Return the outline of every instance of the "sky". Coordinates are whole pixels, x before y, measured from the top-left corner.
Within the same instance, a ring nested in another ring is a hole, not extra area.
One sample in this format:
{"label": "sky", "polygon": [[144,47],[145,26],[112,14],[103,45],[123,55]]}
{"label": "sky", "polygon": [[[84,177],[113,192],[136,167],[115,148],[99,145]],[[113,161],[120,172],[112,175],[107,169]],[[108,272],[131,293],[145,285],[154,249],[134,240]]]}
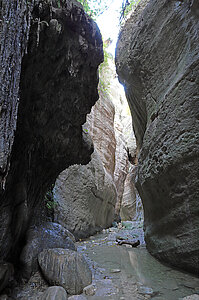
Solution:
{"label": "sky", "polygon": [[122,3],[122,0],[110,0],[111,4],[108,10],[98,17],[96,21],[99,27],[103,37],[104,41],[108,39],[110,37],[113,41],[107,50],[114,56],[115,56],[115,49],[118,35],[119,31],[119,23],[120,11]]}

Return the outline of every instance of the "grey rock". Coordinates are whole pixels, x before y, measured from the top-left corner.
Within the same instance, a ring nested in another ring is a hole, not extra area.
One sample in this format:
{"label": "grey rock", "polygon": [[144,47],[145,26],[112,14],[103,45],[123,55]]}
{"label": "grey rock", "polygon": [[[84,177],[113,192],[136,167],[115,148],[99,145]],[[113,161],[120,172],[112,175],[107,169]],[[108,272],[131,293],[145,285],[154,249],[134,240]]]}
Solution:
{"label": "grey rock", "polygon": [[51,286],[53,287],[49,287],[42,295],[40,299],[41,300],[66,300],[68,299],[67,294],[64,288],[59,286]]}
{"label": "grey rock", "polygon": [[83,293],[88,296],[92,296],[95,295],[95,287],[92,285],[88,285],[90,286],[86,286],[83,290]]}
{"label": "grey rock", "polygon": [[93,234],[98,230],[111,226],[114,215],[114,209],[117,196],[115,186],[112,178],[107,172],[103,166],[100,158],[97,152],[95,151],[92,156],[92,160],[88,165],[84,166],[75,165],[70,167],[61,173],[56,182],[54,190],[54,199],[57,204],[54,210],[54,217],[55,221],[65,226],[74,234],[76,238],[82,238]]}
{"label": "grey rock", "polygon": [[83,290],[83,288],[91,284],[92,280],[92,274],[86,261],[83,256],[79,253],[75,251],[64,249],[56,248],[58,249],[53,249],[45,250],[39,254],[38,259],[42,272],[47,280],[51,285],[57,285],[61,286],[66,289],[67,293],[74,295],[75,294],[80,294]]}
{"label": "grey rock", "polygon": [[[198,34],[199,28],[198,18],[190,7],[187,1],[158,1],[154,0],[148,1],[144,0],[135,12],[126,23],[120,34],[117,46],[116,63],[120,81],[125,87],[126,95],[130,105],[135,133],[140,151],[139,157],[136,186],[143,202],[145,222],[145,239],[148,249],[152,255],[165,262],[188,271],[198,274],[199,259],[198,255],[199,247],[199,217],[198,210],[199,188],[198,182],[199,174],[199,107],[198,103],[199,87],[199,38]],[[197,1],[193,4],[199,6]]]}
{"label": "grey rock", "polygon": [[74,250],[76,250],[76,247],[74,243],[74,236],[66,229],[59,224],[48,222],[44,224],[39,226],[33,226],[28,230],[27,235],[27,241],[26,245],[23,249],[20,258],[20,260],[23,266],[23,277],[27,278],[29,279],[32,273],[37,271],[38,269],[37,255],[45,249],[54,248],[64,248]]}

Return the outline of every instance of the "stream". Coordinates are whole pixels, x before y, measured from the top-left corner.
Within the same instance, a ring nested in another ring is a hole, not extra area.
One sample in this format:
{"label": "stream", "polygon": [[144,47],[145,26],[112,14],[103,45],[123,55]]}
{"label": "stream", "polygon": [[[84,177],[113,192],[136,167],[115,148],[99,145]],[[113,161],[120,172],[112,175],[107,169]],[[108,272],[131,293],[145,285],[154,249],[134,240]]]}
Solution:
{"label": "stream", "polygon": [[[199,279],[189,274],[178,271],[162,264],[149,254],[144,243],[144,237],[142,229],[142,224],[137,222],[129,222],[131,229],[125,229],[111,228],[86,240],[77,243],[79,251],[84,254],[93,270],[93,284],[95,288],[95,295],[87,296],[83,299],[96,299],[125,300],[138,299],[173,300],[180,299],[189,295],[199,294]],[[129,245],[118,246],[115,238],[139,238],[141,243],[137,248],[133,248]]]}

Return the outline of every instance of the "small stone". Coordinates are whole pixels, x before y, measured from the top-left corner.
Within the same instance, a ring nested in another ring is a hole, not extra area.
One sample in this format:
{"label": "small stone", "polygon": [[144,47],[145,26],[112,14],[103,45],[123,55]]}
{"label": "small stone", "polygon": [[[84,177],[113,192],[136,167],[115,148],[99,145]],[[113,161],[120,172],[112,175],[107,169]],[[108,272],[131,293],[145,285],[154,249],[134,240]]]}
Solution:
{"label": "small stone", "polygon": [[118,273],[122,271],[119,269],[111,269],[111,271],[109,272],[114,273]]}
{"label": "small stone", "polygon": [[148,295],[153,295],[154,293],[153,289],[145,286],[139,286],[138,291],[139,294]]}
{"label": "small stone", "polygon": [[53,287],[49,287],[42,295],[40,299],[43,300],[66,300],[68,299],[67,294],[64,288],[59,286],[51,286]]}
{"label": "small stone", "polygon": [[179,289],[179,287],[174,287],[172,290],[174,291]]}
{"label": "small stone", "polygon": [[86,295],[91,296],[95,295],[95,287],[92,285],[90,285],[88,286],[83,289],[83,293]]}

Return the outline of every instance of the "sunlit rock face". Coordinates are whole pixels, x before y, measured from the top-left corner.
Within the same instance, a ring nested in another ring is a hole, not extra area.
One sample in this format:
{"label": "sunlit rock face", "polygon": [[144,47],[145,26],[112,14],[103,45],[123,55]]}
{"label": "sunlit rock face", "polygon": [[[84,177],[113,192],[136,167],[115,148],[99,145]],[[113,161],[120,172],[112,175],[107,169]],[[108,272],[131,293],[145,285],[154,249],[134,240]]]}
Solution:
{"label": "sunlit rock face", "polygon": [[199,195],[199,187],[198,183],[199,173],[199,107],[198,102],[199,98],[199,21],[199,1],[166,1],[151,0],[144,9],[138,9],[135,14],[126,23],[120,34],[117,49],[116,60],[117,70],[120,80],[125,86],[126,94],[131,108],[135,133],[140,149],[137,179],[137,187],[143,201],[145,221],[145,237],[148,250],[159,259],[182,269],[197,273],[199,262],[199,209],[198,205]]}
{"label": "sunlit rock face", "polygon": [[87,117],[87,122],[83,125],[83,130],[86,136],[91,136],[94,144],[95,151],[92,155],[90,163],[85,166],[78,165],[72,166],[62,172],[56,181],[54,191],[54,199],[57,204],[54,210],[54,219],[64,226],[74,234],[76,238],[84,238],[91,235],[104,228],[110,227],[114,219],[115,204],[117,199],[117,194],[114,181],[115,159],[116,142],[115,137],[114,126],[115,108],[108,94],[101,92],[99,99],[93,107],[90,114]]}
{"label": "sunlit rock face", "polygon": [[[101,35],[97,26],[85,13],[80,4],[75,1],[37,1],[32,11],[30,32],[28,36],[27,52],[24,56],[22,62],[22,68],[16,64],[16,72],[20,72],[20,86],[18,115],[13,112],[17,120],[14,142],[12,149],[10,166],[4,190],[1,194],[0,228],[0,258],[7,258],[10,253],[11,260],[17,260],[19,253],[25,242],[26,231],[30,223],[42,221],[41,208],[45,193],[51,186],[60,172],[67,167],[75,163],[87,164],[93,151],[93,144],[86,134],[82,135],[82,125],[85,121],[87,115],[98,98],[97,86],[98,82],[97,68],[103,59],[103,49]],[[23,26],[23,18],[17,26],[21,27],[20,36],[22,41],[26,33]],[[10,33],[15,39],[15,33],[11,29]],[[11,67],[8,60],[7,69]],[[14,55],[15,48],[10,50]],[[5,109],[10,110],[9,105]],[[7,22],[6,18],[3,22]]]}
{"label": "sunlit rock face", "polygon": [[54,200],[56,204],[54,210],[54,220],[65,227],[75,235],[76,239],[87,237],[94,234],[98,231],[104,228],[110,227],[113,221],[115,204],[117,197],[115,185],[110,174],[106,170],[103,165],[99,155],[96,150],[92,155],[92,158],[88,165],[74,165],[65,170],[61,173],[56,181],[54,191]]}
{"label": "sunlit rock face", "polygon": [[87,123],[86,127],[88,132],[91,137],[94,144],[95,148],[99,154],[103,164],[106,170],[113,178],[115,169],[115,157],[116,143],[114,127],[115,108],[108,94],[101,91],[99,99],[93,107],[90,114],[87,117]]}

